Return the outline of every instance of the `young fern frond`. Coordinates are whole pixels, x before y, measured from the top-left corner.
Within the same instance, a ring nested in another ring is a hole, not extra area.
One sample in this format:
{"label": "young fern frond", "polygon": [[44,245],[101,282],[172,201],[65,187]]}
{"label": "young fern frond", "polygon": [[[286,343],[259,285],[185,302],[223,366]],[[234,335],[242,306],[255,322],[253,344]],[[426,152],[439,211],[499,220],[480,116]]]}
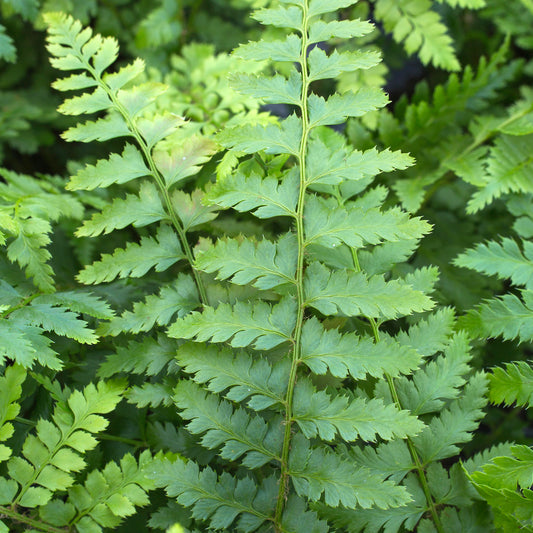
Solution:
{"label": "young fern frond", "polygon": [[[105,323],[101,323],[98,332],[104,336],[149,332],[168,325],[174,317],[181,317],[208,302],[206,280],[194,265],[190,234],[217,217],[216,208],[203,205],[204,191],[197,189],[187,193],[178,189],[210,159],[216,149],[213,141],[196,133],[182,118],[155,105],[167,89],[165,85],[155,82],[135,83],[144,72],[144,62],[138,59],[114,72],[109,72],[118,55],[118,44],[114,38],[103,38],[70,17],[60,14],[50,14],[45,17],[48,25],[48,48],[53,66],[60,70],[74,73],[55,82],[53,86],[60,91],[80,91],[79,95],[66,99],[59,109],[60,113],[76,116],[95,113],[106,113],[102,117],[74,125],[62,135],[68,141],[85,143],[122,138],[126,140],[122,151],[87,165],[72,176],[67,188],[73,190],[107,189],[112,193],[122,186],[127,192],[104,203],[76,232],[79,237],[94,237],[131,227],[139,229],[142,236],[137,242],[129,242],[82,269],[77,278],[83,284],[110,283],[118,279],[141,278],[148,295]],[[140,405],[169,403],[173,384],[157,374],[168,367],[171,357],[155,372],[151,372],[150,356],[161,362],[158,343],[129,343],[132,365],[140,375],[147,371],[151,381],[141,386],[134,385],[127,397]],[[108,364],[104,364],[102,375],[109,376],[123,371],[123,351],[119,344],[118,350],[108,356]],[[147,275],[150,270],[159,273],[160,290],[154,293]],[[146,366],[135,358],[145,349],[149,351],[141,357]],[[189,271],[175,274],[177,269]]]}
{"label": "young fern frond", "polygon": [[[103,469],[89,472],[83,485],[78,482],[77,476],[87,468],[87,453],[98,445],[96,436],[108,427],[108,420],[102,416],[114,410],[123,397],[124,383],[110,381],[91,384],[81,391],[59,390],[62,398],[57,401],[49,420],[39,419],[33,432],[27,435],[18,454],[11,456],[9,448],[4,444],[0,445],[0,460],[6,461],[4,475],[0,477],[0,529],[8,532],[7,526],[27,525],[36,531],[52,533],[70,531],[103,531],[103,527],[117,527],[123,518],[135,513],[135,506],[148,504],[147,492],[153,488],[153,483],[145,477],[154,459],[148,451],[141,453],[138,463],[131,455],[125,455],[118,465],[109,462]],[[2,384],[0,404],[0,440],[5,441],[15,433],[12,423],[21,408],[17,403],[26,374],[21,366],[8,367],[0,380]]]}
{"label": "young fern frond", "polygon": [[[117,199],[79,229],[79,235],[96,235],[131,225],[140,227],[157,222],[161,223],[157,241],[147,240],[103,258],[101,262],[80,273],[80,280],[85,283],[98,283],[129,275],[141,276],[154,266],[159,272],[183,258],[193,265],[192,249],[187,239],[187,231],[173,199],[175,185],[198,171],[199,166],[210,158],[214,150],[213,144],[206,139],[194,139],[186,146],[179,146],[168,151],[156,145],[177,131],[184,123],[182,118],[172,114],[150,115],[146,113],[156,99],[166,90],[164,85],[156,83],[130,84],[144,72],[144,61],[137,60],[114,73],[105,72],[115,61],[118,54],[118,43],[112,38],[103,38],[99,35],[92,36],[90,28],[83,29],[80,23],[62,14],[50,14],[45,17],[49,27],[48,48],[53,66],[64,71],[84,71],[56,81],[53,86],[59,91],[92,90],[66,100],[58,110],[64,114],[76,116],[104,111],[108,113],[106,117],[76,125],[65,132],[64,137],[67,141],[90,142],[126,137],[136,144],[126,143],[122,154],[113,154],[106,160],[102,160],[79,171],[70,181],[69,188],[89,190],[114,184],[122,184],[145,177],[151,177],[154,182],[141,182],[137,194]],[[204,281],[193,267],[193,275],[201,302],[207,302]],[[156,250],[163,246],[162,238],[170,239],[173,231],[177,234],[174,244],[167,243],[168,259],[159,258]],[[139,260],[142,255],[147,265],[137,270],[128,265]],[[114,264],[113,272],[107,269]]]}

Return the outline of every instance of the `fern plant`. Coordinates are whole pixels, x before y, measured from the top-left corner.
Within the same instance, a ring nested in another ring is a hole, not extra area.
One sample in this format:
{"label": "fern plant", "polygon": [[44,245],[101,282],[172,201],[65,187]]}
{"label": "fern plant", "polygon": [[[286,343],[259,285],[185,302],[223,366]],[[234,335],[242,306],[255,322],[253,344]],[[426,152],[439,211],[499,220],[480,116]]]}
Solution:
{"label": "fern plant", "polygon": [[88,473],[84,482],[80,483],[79,476],[87,467],[85,455],[97,445],[96,436],[107,427],[108,421],[101,415],[111,412],[122,398],[124,384],[119,381],[91,384],[81,391],[55,386],[58,397],[50,420],[39,419],[34,430],[26,436],[20,450],[13,452],[5,443],[14,433],[13,423],[20,410],[19,400],[27,372],[19,365],[8,367],[1,378],[0,419],[0,455],[2,474],[0,478],[0,531],[17,531],[20,526],[50,533],[70,531],[101,531],[105,528],[115,527],[126,517],[135,512],[135,506],[148,504],[147,492],[153,484],[145,477],[153,460],[149,452],[143,452],[138,461],[130,455],[123,456],[119,465],[111,461],[101,470],[94,470]]}
{"label": "fern plant", "polygon": [[373,52],[327,54],[315,44],[333,37],[356,37],[369,32],[373,26],[361,20],[326,21],[323,17],[354,1],[286,0],[278,7],[258,11],[254,16],[263,23],[295,30],[282,40],[252,42],[236,49],[242,59],[283,61],[299,65],[286,76],[238,76],[238,89],[270,103],[289,103],[296,111],[278,124],[227,127],[217,139],[232,152],[245,154],[234,173],[222,174],[205,199],[215,206],[252,214],[266,223],[275,218],[283,229],[276,239],[222,238],[197,249],[193,267],[237,287],[251,284],[258,290],[254,299],[234,297],[234,302],[212,304],[177,319],[170,327],[167,335],[180,340],[177,360],[183,372],[172,397],[191,434],[199,436],[202,447],[216,451],[220,459],[202,468],[193,456],[158,460],[152,479],[180,504],[190,508],[197,527],[228,530],[326,531],[333,526],[351,531],[376,531],[386,524],[393,531],[415,527],[427,511],[432,516],[422,527],[446,531],[440,509],[449,504],[453,525],[466,518],[479,529],[486,526],[483,506],[473,507],[474,496],[458,466],[448,475],[440,462],[459,453],[457,444],[468,441],[482,414],[487,379],[481,374],[470,376],[468,343],[464,334],[452,335],[453,315],[449,312],[437,313],[394,336],[382,328],[385,322],[430,310],[435,305],[428,296],[437,280],[437,272],[431,268],[392,274],[396,264],[410,257],[430,225],[396,208],[384,207],[387,192],[383,187],[367,188],[381,171],[407,167],[413,162],[407,154],[373,149],[362,152],[349,147],[339,134],[325,127],[385,106],[388,100],[379,89],[366,89],[323,98],[310,91],[313,82],[375,65],[380,58]]}
{"label": "fern plant", "polygon": [[[504,294],[486,300],[473,309],[461,320],[473,336],[483,339],[500,337],[508,341],[517,340],[521,343],[531,343],[533,339],[532,281],[533,263],[531,204],[531,149],[533,145],[531,135],[530,112],[523,114],[524,107],[528,109],[529,99],[516,105],[516,113],[522,113],[519,119],[513,119],[513,115],[506,121],[493,145],[478,155],[478,166],[486,170],[476,184],[478,188],[469,205],[471,211],[480,209],[497,199],[504,200],[508,209],[516,218],[513,228],[518,237],[505,237],[479,244],[458,256],[455,262],[459,266],[508,281],[510,290]],[[518,443],[479,467],[478,471],[471,473],[471,478],[477,490],[494,510],[496,526],[505,532],[522,531],[533,531],[531,485],[533,463],[531,447]],[[490,386],[489,396],[492,403],[530,408],[533,395],[532,368],[527,361],[516,361],[494,368],[489,376]]]}

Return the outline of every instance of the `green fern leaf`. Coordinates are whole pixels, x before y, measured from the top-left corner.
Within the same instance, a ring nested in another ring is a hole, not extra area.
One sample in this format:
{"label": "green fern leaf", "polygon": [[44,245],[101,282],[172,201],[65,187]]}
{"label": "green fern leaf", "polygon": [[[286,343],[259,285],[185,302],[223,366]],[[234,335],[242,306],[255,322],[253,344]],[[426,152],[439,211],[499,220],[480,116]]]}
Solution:
{"label": "green fern leaf", "polygon": [[127,124],[123,118],[117,114],[110,114],[108,117],[99,119],[95,121],[89,121],[70,128],[62,134],[62,138],[69,142],[79,142],[88,143],[96,141],[101,142],[117,138],[134,136],[129,129]]}
{"label": "green fern leaf", "polygon": [[146,165],[140,152],[132,144],[126,144],[122,155],[112,154],[108,160],[101,160],[95,165],[88,165],[73,176],[67,186],[68,190],[91,190],[101,187],[108,187],[113,184],[123,184],[135,179],[149,175],[150,172]]}
{"label": "green fern leaf", "polygon": [[92,237],[109,233],[116,229],[121,229],[129,225],[136,227],[142,227],[155,222],[164,221],[168,220],[168,216],[164,211],[158,191],[155,185],[149,182],[142,182],[140,186],[138,194],[129,194],[123,199],[115,199],[112,204],[108,205],[99,213],[94,214],[90,220],[86,220],[81,227],[77,230],[76,235],[80,237]]}
{"label": "green fern leaf", "polygon": [[303,20],[303,14],[301,8],[294,6],[288,7],[281,7],[259,10],[253,13],[252,17],[265,25],[271,25],[283,28],[288,28],[298,30],[301,28]]}
{"label": "green fern leaf", "polygon": [[306,272],[305,282],[306,299],[307,305],[315,308],[325,315],[333,315],[340,311],[349,316],[355,316],[362,315],[389,319],[415,312],[419,312],[431,309],[434,304],[428,296],[397,280],[386,282],[382,277],[376,276],[368,280],[363,273],[351,273],[347,271],[336,271],[332,272],[318,262],[310,264]]}
{"label": "green fern leaf", "polygon": [[121,399],[124,388],[123,384],[116,382],[100,383],[96,386],[90,384],[82,391],[73,391],[66,401],[58,403],[52,416],[53,422],[42,419],[37,423],[36,434],[29,434],[24,443],[21,456],[11,458],[7,464],[8,473],[20,486],[12,503],[31,508],[44,505],[52,498],[54,492],[68,489],[74,482],[72,472],[77,472],[84,468],[86,460],[80,455],[95,447],[97,442],[93,435],[102,431],[107,427],[108,421],[100,415],[111,412]]}
{"label": "green fern leaf", "polygon": [[46,522],[59,527],[66,526],[72,521],[79,532],[90,531],[101,532],[105,528],[116,528],[121,522],[123,518],[133,515],[136,511],[135,506],[146,506],[149,502],[147,492],[154,489],[154,484],[147,476],[154,462],[149,451],[143,451],[140,456],[138,462],[129,454],[122,457],[119,465],[113,462],[108,463],[101,471],[96,470],[89,473],[84,485],[75,485],[69,489],[67,501],[53,500],[40,510],[40,515]]}
{"label": "green fern leaf", "polygon": [[216,206],[212,206],[204,205],[205,192],[201,190],[197,189],[190,194],[180,190],[173,191],[171,201],[174,208],[179,215],[183,225],[184,231],[187,232],[200,225],[208,222],[216,218],[217,214],[217,210]]}
{"label": "green fern leaf", "polygon": [[516,402],[519,405],[530,407],[533,405],[533,370],[526,362],[521,361],[514,363],[509,363],[505,365],[505,369],[497,367],[493,369],[493,373],[489,375],[490,392],[489,395],[491,402],[497,404],[504,404],[509,406]]}
{"label": "green fern leaf", "polygon": [[345,39],[350,39],[364,36],[372,32],[374,28],[372,24],[367,21],[355,20],[346,20],[326,22],[319,20],[310,24],[309,31],[309,43],[311,44],[326,41],[332,38]]}
{"label": "green fern leaf", "polygon": [[348,154],[345,149],[333,146],[330,148],[322,138],[312,137],[309,144],[307,179],[309,183],[336,185],[348,180],[354,181],[372,177],[381,172],[387,172],[397,169],[404,169],[413,164],[413,160],[409,155],[399,152],[393,152],[386,150],[379,152],[374,148],[363,152],[356,150]]}
{"label": "green fern leaf", "polygon": [[359,337],[352,333],[341,334],[335,329],[324,329],[316,318],[312,318],[304,323],[302,335],[302,362],[315,374],[324,375],[328,370],[334,377],[345,378],[348,374],[357,380],[364,379],[367,374],[377,378],[387,374],[395,377],[402,373],[407,374],[418,367],[420,360],[420,355],[414,350],[407,346],[401,346],[392,339],[384,337],[379,344],[375,344],[372,338],[366,337]]}
{"label": "green fern leaf", "polygon": [[271,176],[264,179],[254,173],[247,177],[238,171],[234,176],[227,177],[210,189],[206,196],[207,200],[220,206],[226,208],[232,207],[240,212],[251,211],[259,218],[268,218],[276,216],[296,216],[296,206],[298,198],[296,186],[298,178],[294,172],[290,172],[284,176],[281,182]]}
{"label": "green fern leaf", "polygon": [[282,361],[273,366],[264,358],[254,358],[249,354],[242,352],[235,353],[228,349],[189,343],[182,346],[178,349],[177,359],[179,363],[187,373],[193,374],[192,379],[198,383],[204,384],[209,391],[216,393],[223,393],[226,398],[235,402],[241,402],[249,397],[248,406],[255,410],[261,410],[283,402],[289,370],[288,365]]}
{"label": "green fern leaf", "polygon": [[344,52],[340,53],[334,50],[332,54],[328,56],[322,49],[316,47],[311,50],[308,57],[309,69],[309,81],[315,81],[325,79],[334,78],[345,72],[351,72],[361,69],[367,69],[377,66],[381,60],[379,53],[373,51],[367,52]]}
{"label": "green fern leaf", "polygon": [[243,456],[242,461],[243,466],[252,469],[258,468],[270,461],[275,460],[280,461],[283,438],[283,431],[280,419],[275,419],[267,423],[262,417],[249,415],[243,408],[234,410],[231,403],[207,392],[191,381],[181,381],[176,388],[174,398],[183,418],[191,421],[187,426],[189,431],[194,434],[204,434],[200,443],[211,450],[222,445],[219,453],[222,458],[233,462]]}
{"label": "green fern leaf", "polygon": [[296,306],[294,300],[287,298],[272,307],[262,301],[254,305],[239,302],[233,307],[227,304],[222,304],[215,309],[208,307],[202,313],[194,312],[174,322],[168,331],[170,337],[193,339],[197,342],[209,341],[214,342],[223,342],[228,341],[232,347],[243,347],[251,345],[257,350],[270,349],[284,342],[290,341],[296,321]]}
{"label": "green fern leaf", "polygon": [[195,136],[176,146],[173,146],[170,151],[160,149],[156,149],[153,154],[154,161],[158,169],[161,173],[168,188],[179,182],[198,173],[202,165],[208,161],[215,152],[215,144],[209,138],[204,137]]}
{"label": "green fern leaf", "polygon": [[335,125],[344,123],[348,117],[358,117],[381,108],[388,104],[388,97],[380,90],[372,88],[362,88],[356,93],[352,92],[348,92],[341,95],[335,94],[328,98],[327,100],[322,97],[312,94],[309,98],[308,104],[309,108],[309,128],[314,128],[325,125]]}
{"label": "green fern leaf", "polygon": [[92,93],[87,93],[67,99],[59,106],[58,111],[63,114],[75,116],[85,114],[90,114],[105,110],[106,110],[112,106],[112,102],[106,93],[101,87],[97,87]]}
{"label": "green fern leaf", "polygon": [[431,314],[425,319],[410,327],[407,332],[403,331],[397,334],[395,338],[401,345],[412,347],[423,357],[427,357],[445,349],[448,345],[450,337],[454,330],[454,313],[453,309],[448,307],[439,310]]}
{"label": "green fern leaf", "polygon": [[463,332],[454,337],[444,351],[443,355],[430,362],[420,371],[415,373],[411,382],[404,379],[398,380],[395,385],[402,405],[416,415],[420,415],[432,412],[438,412],[444,406],[444,400],[457,398],[460,393],[459,389],[466,383],[465,377],[470,371],[468,364],[471,358],[467,336]]}
{"label": "green fern leaf", "polygon": [[260,61],[267,60],[276,61],[299,62],[301,57],[301,39],[297,36],[291,33],[284,41],[280,40],[251,42],[244,45],[240,45],[233,53],[238,57],[242,59]]}
{"label": "green fern leaf", "polygon": [[156,237],[142,237],[139,244],[135,243],[128,243],[125,249],[116,249],[113,255],[103,254],[100,260],[84,268],[78,275],[78,280],[85,284],[94,284],[112,281],[116,278],[135,277],[141,277],[153,266],[157,272],[164,271],[184,257],[179,238],[168,225],[160,225]]}
{"label": "green fern leaf", "polygon": [[3,365],[6,357],[12,357],[16,354],[16,362],[26,368],[32,368],[36,361],[43,366],[55,370],[59,370],[62,366],[62,361],[57,357],[57,353],[49,347],[51,343],[50,339],[43,335],[43,329],[13,320],[2,320],[0,323],[0,335],[2,338],[2,344],[0,344],[0,360]]}
{"label": "green fern leaf", "polygon": [[421,61],[426,65],[430,63],[437,67],[452,71],[460,70],[460,66],[452,46],[452,40],[447,33],[446,27],[437,13],[431,9],[431,2],[427,0],[377,0],[376,5],[376,16],[378,20],[382,20],[387,31],[391,32],[396,42],[403,42],[405,48],[408,53],[418,53]]}
{"label": "green fern leaf", "polygon": [[317,514],[313,511],[307,510],[305,502],[301,499],[292,494],[288,499],[284,513],[282,523],[284,531],[297,533],[295,532],[302,530],[311,533],[327,533],[329,528],[326,522],[322,520],[318,520]]}
{"label": "green fern leaf", "polygon": [[419,218],[410,218],[407,213],[395,208],[382,212],[378,209],[351,208],[343,209],[334,207],[334,203],[317,198],[310,198],[307,203],[305,215],[306,244],[314,243],[329,247],[334,247],[342,243],[354,248],[361,248],[365,243],[378,244],[384,240],[393,241],[404,239],[419,239],[431,230],[431,226]]}
{"label": "green fern leaf", "polygon": [[183,317],[200,305],[199,297],[195,283],[191,276],[180,274],[172,284],[163,287],[157,295],[148,295],[143,302],[134,302],[132,311],[124,311],[120,317],[116,317],[109,322],[102,324],[98,330],[99,334],[104,335],[116,336],[123,332],[138,333],[142,331],[148,331],[156,325],[165,326],[169,324],[174,316]]}
{"label": "green fern leaf", "polygon": [[270,289],[286,283],[294,284],[297,258],[295,238],[293,234],[287,234],[276,243],[265,240],[261,241],[256,244],[249,240],[225,239],[218,240],[214,246],[198,254],[196,261],[196,267],[201,270],[210,273],[218,271],[217,279],[230,279],[233,284],[244,285],[251,284],[262,290]]}
{"label": "green fern leaf", "polygon": [[11,63],[15,63],[17,59],[17,52],[13,40],[10,36],[6,34],[4,25],[0,25],[0,58],[6,61]]}
{"label": "green fern leaf", "polygon": [[533,179],[533,168],[531,164],[531,149],[532,135],[519,136],[511,135],[501,135],[497,137],[486,162],[484,185],[480,190],[475,192],[468,204],[468,213],[475,213],[504,194],[511,192],[523,192],[527,193],[531,191],[531,183]]}
{"label": "green fern leaf", "polygon": [[269,78],[242,74],[236,74],[230,78],[231,83],[239,92],[253,97],[262,99],[266,103],[283,103],[300,106],[300,97],[302,85],[301,78],[293,72],[287,80],[284,76],[277,75]]}
{"label": "green fern leaf", "polygon": [[419,433],[424,424],[406,411],[400,411],[392,404],[384,405],[382,401],[373,399],[368,401],[359,398],[350,401],[348,397],[343,395],[338,395],[331,397],[324,391],[316,391],[311,383],[305,380],[300,380],[295,388],[293,417],[307,439],[311,439],[317,436],[326,441],[333,441],[338,433],[343,440],[350,442],[360,438],[366,441],[375,441],[377,436],[385,440],[389,440],[396,437],[402,438]]}
{"label": "green fern leaf", "polygon": [[59,307],[55,307],[49,304],[41,303],[39,297],[33,300],[31,304],[13,311],[9,316],[12,320],[40,327],[45,331],[49,331],[54,332],[60,335],[72,338],[81,343],[90,344],[96,343],[98,338],[94,332],[87,327],[87,323],[79,318],[76,314],[64,308]]}
{"label": "green fern leaf", "polygon": [[441,460],[459,453],[458,443],[469,442],[472,438],[472,432],[478,427],[480,419],[484,416],[483,409],[487,402],[485,397],[488,383],[487,377],[482,372],[471,377],[460,398],[455,400],[437,416],[433,418],[426,429],[419,435],[413,438],[413,442],[425,462]]}
{"label": "green fern leaf", "polygon": [[[311,18],[323,14],[328,13],[349,7],[356,3],[356,0],[311,0],[309,4],[308,17]],[[301,2],[298,3],[301,5]]]}
{"label": "green fern leaf", "polygon": [[511,447],[511,456],[495,457],[479,471],[473,472],[471,476],[475,483],[481,485],[486,485],[496,489],[508,489],[515,490],[517,486],[528,489],[531,486],[533,478],[533,451],[530,447],[522,445],[516,445]]}
{"label": "green fern leaf", "polygon": [[116,353],[107,356],[106,361],[100,365],[98,372],[98,376],[102,378],[108,378],[120,373],[146,374],[150,376],[155,376],[175,358],[177,346],[176,342],[161,335],[156,339],[148,337],[139,342],[131,341],[126,345],[122,347],[118,347]]}
{"label": "green fern leaf", "polygon": [[268,154],[289,154],[297,156],[299,152],[301,135],[302,135],[302,124],[300,119],[294,114],[280,124],[258,125],[245,125],[225,130],[217,136],[217,140],[224,146],[240,152],[251,154],[263,150]]}
{"label": "green fern leaf", "polygon": [[514,284],[527,286],[525,288],[533,288],[533,243],[527,241],[523,241],[524,252],[522,252],[516,241],[505,237],[500,243],[492,241],[485,244],[479,244],[473,249],[459,255],[455,260],[455,264],[459,266],[482,272],[488,275],[496,275],[501,279],[510,279]]}
{"label": "green fern leaf", "polygon": [[464,317],[463,324],[472,335],[483,338],[495,338],[500,336],[507,340],[513,340],[517,338],[522,342],[529,342],[533,337],[533,291],[523,290],[522,294],[524,301],[514,294],[508,294],[484,302],[476,309],[472,310]]}
{"label": "green fern leaf", "polygon": [[42,304],[65,307],[77,313],[85,314],[100,319],[110,319],[114,317],[114,312],[106,301],[90,293],[80,290],[73,291],[57,292],[52,294],[42,295],[38,296],[38,302]]}
{"label": "green fern leaf", "polygon": [[44,292],[53,292],[54,288],[53,281],[53,271],[48,262],[51,257],[50,252],[45,248],[51,241],[49,235],[52,229],[50,223],[45,220],[37,218],[18,220],[16,230],[17,236],[8,244],[7,251],[7,256],[10,261],[16,262],[25,270],[27,277],[32,277],[34,284]]}
{"label": "green fern leaf", "polygon": [[[16,418],[20,411],[20,405],[16,402],[20,399],[22,392],[22,385],[26,377],[26,371],[20,366],[17,365],[6,368],[4,375],[0,377],[0,443],[10,439],[14,432],[14,428],[10,421]],[[4,444],[0,444],[0,463],[10,458],[12,452],[10,448]]]}
{"label": "green fern leaf", "polygon": [[225,530],[237,520],[236,527],[245,533],[250,533],[269,520],[273,510],[272,505],[277,493],[276,480],[272,478],[266,478],[259,486],[250,478],[237,479],[226,473],[217,478],[217,474],[208,466],[201,471],[194,462],[180,459],[172,461],[165,457],[154,464],[153,479],[158,486],[164,487],[168,495],[173,498],[177,498],[178,503],[192,507],[192,514],[194,518],[208,519],[213,530]]}
{"label": "green fern leaf", "polygon": [[162,405],[166,407],[169,407],[173,405],[172,397],[174,381],[169,379],[165,379],[161,382],[151,383],[145,383],[141,386],[135,385],[128,390],[125,395],[129,403],[134,404],[139,410],[147,407],[156,408]]}
{"label": "green fern leaf", "polygon": [[348,508],[354,508],[358,506],[365,508],[375,506],[384,509],[403,505],[409,501],[409,497],[403,487],[397,486],[388,481],[383,481],[380,477],[372,475],[368,470],[357,468],[354,464],[343,460],[337,455],[322,448],[310,448],[309,444],[300,434],[294,437],[289,461],[289,467],[291,479],[298,494],[313,501],[319,500],[323,493],[325,502],[329,507],[336,507],[340,504]]}

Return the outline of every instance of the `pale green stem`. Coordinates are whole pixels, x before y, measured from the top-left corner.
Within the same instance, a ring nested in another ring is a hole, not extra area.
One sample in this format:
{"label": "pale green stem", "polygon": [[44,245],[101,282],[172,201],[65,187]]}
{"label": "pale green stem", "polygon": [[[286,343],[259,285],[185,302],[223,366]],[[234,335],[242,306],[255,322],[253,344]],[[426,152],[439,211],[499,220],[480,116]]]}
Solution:
{"label": "pale green stem", "polygon": [[308,38],[307,28],[308,24],[308,6],[306,0],[303,7],[303,24],[301,56],[300,60],[302,81],[301,106],[302,134],[298,158],[300,181],[296,220],[296,228],[298,244],[298,254],[296,276],[297,300],[298,307],[296,324],[293,337],[294,341],[290,373],[285,403],[286,407],[285,420],[285,429],[281,460],[281,470],[278,497],[276,507],[274,525],[275,531],[279,533],[283,530],[281,522],[284,508],[289,493],[289,468],[288,463],[292,434],[294,389],[297,377],[297,372],[301,357],[301,340],[305,309],[305,297],[303,284],[304,272],[305,241],[304,224],[304,210],[306,187],[306,159],[309,130],[308,105],[307,101],[309,86],[307,58]]}

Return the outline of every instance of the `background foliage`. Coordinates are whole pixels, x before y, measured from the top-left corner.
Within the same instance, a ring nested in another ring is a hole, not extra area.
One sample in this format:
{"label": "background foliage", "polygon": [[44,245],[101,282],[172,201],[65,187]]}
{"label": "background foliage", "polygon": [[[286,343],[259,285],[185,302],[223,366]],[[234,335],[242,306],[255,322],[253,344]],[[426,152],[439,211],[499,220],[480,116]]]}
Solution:
{"label": "background foliage", "polygon": [[[231,54],[238,44],[278,40],[302,29],[283,18],[283,9],[299,9],[299,0],[160,0],[156,2],[121,0],[0,0],[0,531],[127,531],[224,529],[234,531],[314,531],[533,531],[531,427],[533,312],[533,89],[533,3],[529,0],[331,0],[319,14],[324,23],[344,22],[321,35],[315,56],[346,57],[363,68],[334,68],[314,81],[311,89],[329,112],[309,138],[312,148],[330,161],[322,171],[319,160],[304,162],[296,126],[307,104],[295,88],[303,72],[281,50],[250,44]],[[305,291],[317,301],[304,309],[310,361],[298,369],[294,425],[290,434],[280,435],[290,380],[291,299],[299,285],[296,251],[299,238],[315,241],[301,258],[308,273]],[[354,286],[364,275],[370,280],[368,306],[355,308],[332,298],[332,288]],[[324,173],[297,209],[303,163]],[[76,47],[85,26],[104,36],[85,57]],[[346,359],[355,344],[363,355],[379,349],[380,361]],[[286,501],[272,511],[281,478],[287,482]],[[363,471],[375,493],[349,486]],[[297,450],[288,469],[283,460],[286,441]],[[400,287],[413,289],[419,302],[397,308],[409,296]],[[297,225],[304,206],[315,225]],[[398,291],[392,301],[379,300],[384,289]],[[296,150],[278,145],[281,131]],[[360,410],[370,414],[365,426],[353,413]],[[356,19],[369,20],[374,26],[348,26]],[[372,230],[355,230],[364,216]],[[345,166],[362,178],[351,183]],[[402,353],[401,365],[386,353]]]}

